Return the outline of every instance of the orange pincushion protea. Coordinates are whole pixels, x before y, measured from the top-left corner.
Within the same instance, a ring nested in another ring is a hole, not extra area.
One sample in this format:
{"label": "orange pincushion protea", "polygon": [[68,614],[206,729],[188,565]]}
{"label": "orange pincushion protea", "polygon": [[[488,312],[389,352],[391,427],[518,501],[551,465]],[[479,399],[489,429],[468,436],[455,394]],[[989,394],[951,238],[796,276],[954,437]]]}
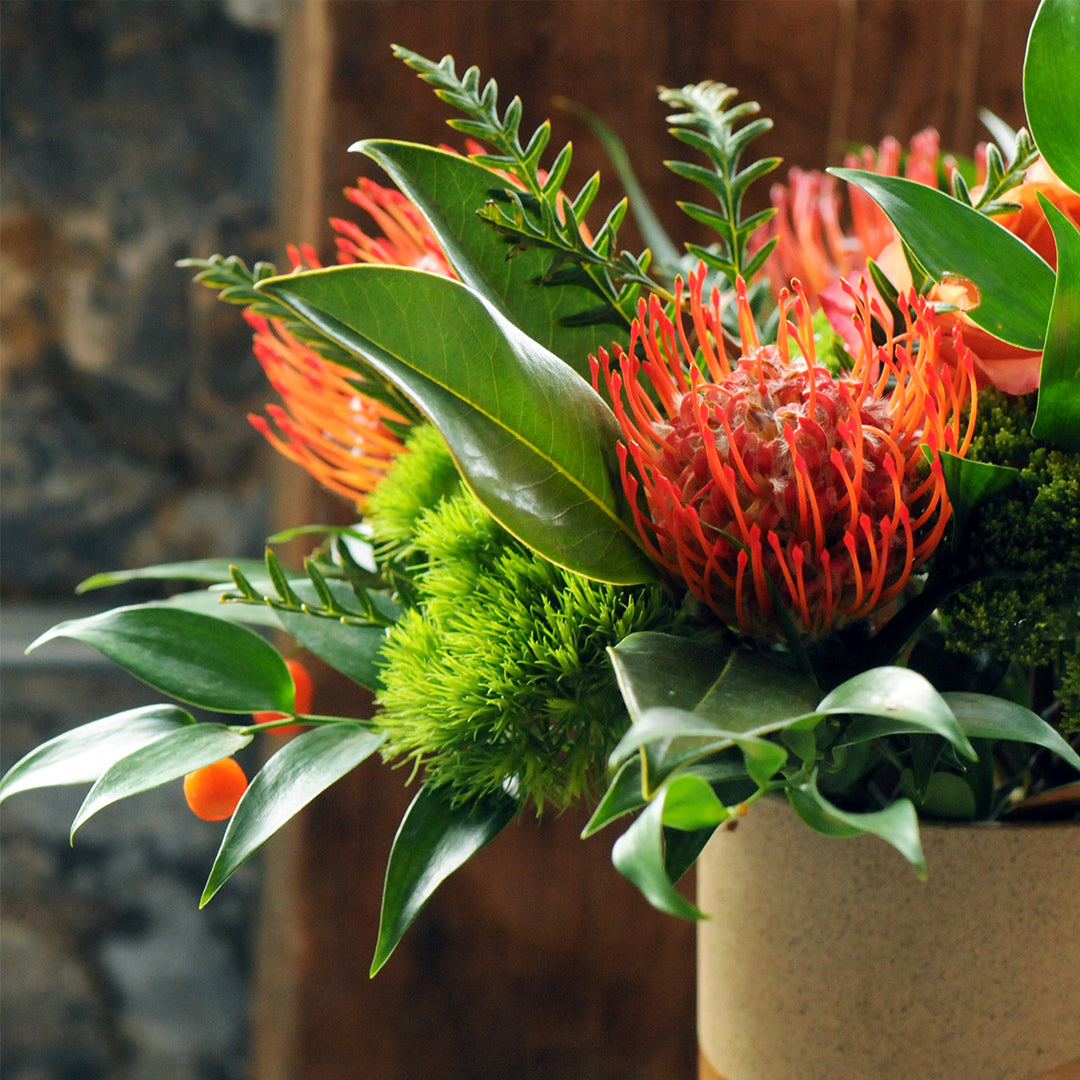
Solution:
{"label": "orange pincushion protea", "polygon": [[[244,314],[255,331],[254,351],[270,382],[285,404],[266,406],[266,416],[250,415],[249,420],[281,454],[305,469],[320,483],[358,505],[381,479],[403,444],[387,424],[406,422],[396,411],[356,391],[353,372],[318,355],[298,340],[277,320],[270,320],[249,311]],[[400,193],[361,178],[356,188],[346,189],[346,196],[372,216],[385,235],[370,237],[353,222],[332,218],[340,265],[360,262],[407,266],[453,277],[453,270],[415,206]],[[322,266],[312,245],[302,244],[288,249],[294,271]]]}
{"label": "orange pincushion protea", "polygon": [[[937,360],[942,338],[923,303],[912,295],[913,318],[881,349],[871,341],[868,295],[855,295],[863,346],[852,370],[836,378],[816,362],[809,305],[803,293],[781,293],[778,343],[761,345],[741,281],[738,290],[741,356],[732,363],[721,346],[719,292],[703,299],[704,267],[689,277],[690,329],[681,314],[682,282],[675,284],[680,314],[672,322],[656,298],[641,301],[628,348],[617,355],[617,369],[603,351],[594,367],[594,380],[603,372],[627,444],[620,448],[624,485],[642,537],[652,557],[727,623],[761,639],[782,637],[773,599],[785,605],[800,633],[815,639],[845,623],[864,618],[899,595],[912,574],[937,548],[950,513],[941,467],[935,455],[928,464],[921,446],[964,454],[974,431],[973,367],[961,340],[955,346],[963,359],[960,378]],[[968,400],[972,407],[964,426],[961,415]]]}

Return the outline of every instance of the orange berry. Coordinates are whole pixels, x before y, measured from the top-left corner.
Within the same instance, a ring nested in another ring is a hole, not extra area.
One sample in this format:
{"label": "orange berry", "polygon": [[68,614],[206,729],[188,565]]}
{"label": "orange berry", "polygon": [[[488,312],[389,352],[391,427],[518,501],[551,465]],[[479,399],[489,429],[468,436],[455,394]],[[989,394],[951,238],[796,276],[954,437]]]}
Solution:
{"label": "orange berry", "polygon": [[[291,658],[284,660],[291,675],[294,687],[294,713],[303,715],[311,711],[314,691],[312,678],[300,661]],[[275,712],[255,712],[252,719],[257,723],[265,723],[286,718],[286,714]],[[268,729],[268,733],[276,735],[290,735],[302,730],[303,725],[285,725]]]}
{"label": "orange berry", "polygon": [[196,816],[205,821],[218,821],[230,818],[247,787],[247,779],[241,766],[232,758],[226,758],[185,775],[183,785],[184,795],[189,807]]}

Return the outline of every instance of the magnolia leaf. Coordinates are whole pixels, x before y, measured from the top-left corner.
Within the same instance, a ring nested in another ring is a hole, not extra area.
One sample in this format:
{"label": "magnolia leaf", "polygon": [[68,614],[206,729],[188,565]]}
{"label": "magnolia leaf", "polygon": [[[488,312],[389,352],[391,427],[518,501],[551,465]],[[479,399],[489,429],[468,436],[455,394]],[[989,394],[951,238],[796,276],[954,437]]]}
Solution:
{"label": "magnolia leaf", "polygon": [[612,850],[612,861],[617,870],[638,887],[649,903],[662,912],[686,919],[700,919],[706,916],[676,889],[666,869],[663,819],[667,788],[652,801],[615,843]]}
{"label": "magnolia leaf", "polygon": [[[1041,367],[1037,407],[1032,432],[1035,437],[1071,451],[1080,451],[1080,233],[1065,215],[1040,194],[1040,203],[1053,232],[1057,249],[1058,272]],[[1080,4],[1076,4],[1076,10],[1080,19]]]}
{"label": "magnolia leaf", "polygon": [[854,718],[834,745],[841,746],[900,733],[936,734],[950,742],[960,754],[974,761],[978,756],[946,701],[925,677],[910,669],[895,667],[882,667],[860,673],[838,686],[820,702],[816,711],[823,715],[852,714]]}
{"label": "magnolia leaf", "polygon": [[597,306],[597,293],[581,284],[544,285],[542,279],[552,269],[553,253],[534,247],[512,251],[506,240],[476,213],[490,200],[512,186],[511,182],[464,156],[427,146],[388,140],[363,140],[350,147],[376,161],[424,216],[458,276],[528,335],[586,378],[590,378],[588,357],[602,347],[609,348],[618,329],[608,325],[565,325],[563,321]]}
{"label": "magnolia leaf", "polygon": [[972,281],[978,287],[980,303],[965,313],[974,323],[1002,340],[1029,350],[1042,350],[1054,289],[1054,272],[1040,256],[997,222],[939,191],[916,181],[857,170],[834,168],[827,171],[861,188],[877,202],[929,274],[936,280],[958,276]]}
{"label": "magnolia leaf", "polygon": [[97,573],[79,584],[74,591],[81,593],[138,580],[156,580],[160,581],[185,580],[210,583],[217,582],[231,583],[231,566],[237,566],[248,576],[264,573],[264,564],[258,560],[201,559],[123,570]]}
{"label": "magnolia leaf", "polygon": [[100,777],[89,791],[72,824],[71,837],[91,817],[105,807],[119,800],[151,789],[180,778],[190,772],[231,756],[250,742],[253,736],[221,724],[198,723],[167,734],[119,759]]}
{"label": "magnolia leaf", "polygon": [[1030,131],[1041,154],[1054,173],[1073,190],[1080,192],[1080,62],[1080,4],[1075,0],[1042,0],[1030,29],[1024,65],[1023,80],[1025,110]]}
{"label": "magnolia leaf", "polygon": [[291,818],[318,795],[369,757],[382,743],[384,736],[363,724],[340,722],[316,727],[295,737],[274,753],[253,779],[231,818],[200,900],[200,907],[206,904],[230,876]]}
{"label": "magnolia leaf", "polygon": [[90,617],[62,622],[39,637],[27,650],[35,649],[55,637],[67,637],[86,642],[151,686],[189,704],[219,712],[293,711],[293,688],[290,672],[279,654],[256,632],[213,616],[162,605],[139,605],[119,608]]}
{"label": "magnolia leaf", "polygon": [[40,745],[17,762],[0,781],[0,801],[17,792],[49,787],[94,782],[121,758],[166,735],[195,723],[194,717],[174,705],[158,704],[125,711],[88,723],[57,736]]}
{"label": "magnolia leaf", "polygon": [[927,870],[919,833],[918,819],[913,804],[906,798],[898,799],[882,810],[870,812],[849,812],[841,810],[822,796],[816,787],[816,779],[803,785],[787,788],[786,793],[791,804],[801,819],[813,829],[831,837],[848,838],[863,834],[875,835],[892,845],[915,867],[920,877],[926,878]]}
{"label": "magnolia leaf", "polygon": [[971,739],[1005,740],[1027,743],[1048,749],[1080,771],[1080,756],[1053,727],[1032,711],[1012,701],[994,696],[967,692],[947,692],[942,695],[966,735]]}
{"label": "magnolia leaf", "polygon": [[612,413],[587,383],[465,285],[440,276],[398,267],[355,265],[270,279],[259,287],[286,303],[321,333],[392,381],[422,409],[445,437],[466,482],[494,517],[512,534],[552,562],[595,579],[618,584],[640,583],[656,576],[643,552],[622,491],[615,447],[621,431]]}
{"label": "magnolia leaf", "polygon": [[389,958],[402,936],[439,885],[497,835],[512,819],[518,808],[518,802],[506,794],[491,795],[469,804],[456,804],[447,789],[423,787],[407,809],[395,837],[387,868],[378,936],[370,973],[373,977]]}

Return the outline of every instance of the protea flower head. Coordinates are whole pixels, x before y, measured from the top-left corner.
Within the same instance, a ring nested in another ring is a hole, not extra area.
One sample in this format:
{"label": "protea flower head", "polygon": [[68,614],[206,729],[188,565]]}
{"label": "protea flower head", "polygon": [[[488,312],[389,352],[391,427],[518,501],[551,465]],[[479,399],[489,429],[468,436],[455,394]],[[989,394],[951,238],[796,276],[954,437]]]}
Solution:
{"label": "protea flower head", "polygon": [[964,454],[973,434],[973,368],[960,339],[954,345],[964,358],[961,378],[937,362],[942,339],[921,299],[910,296],[911,319],[880,348],[872,341],[869,295],[853,291],[862,344],[851,370],[836,377],[816,361],[809,303],[800,287],[781,293],[777,343],[761,344],[741,281],[737,288],[741,355],[729,360],[722,345],[720,293],[703,296],[705,269],[701,266],[688,280],[689,320],[682,314],[684,286],[676,283],[676,317],[668,317],[659,299],[641,300],[628,347],[617,352],[615,364],[603,351],[594,365],[594,382],[603,373],[626,443],[620,446],[623,483],[645,546],[654,559],[729,625],[761,639],[779,640],[784,635],[775,605],[787,608],[798,634],[815,639],[846,623],[862,619],[894,600],[940,542],[950,513],[940,461],[921,447]]}
{"label": "protea flower head", "polygon": [[[392,409],[357,391],[353,374],[348,368],[329,361],[295,338],[280,321],[267,319],[249,311],[245,315],[255,331],[254,351],[269,380],[284,404],[266,406],[266,415],[250,415],[249,420],[279,452],[309,472],[320,483],[358,505],[383,476],[403,445],[388,425],[406,421]],[[372,237],[354,223],[343,219],[330,219],[335,231],[339,265],[361,262],[415,267],[452,277],[454,272],[428,226],[413,204],[402,194],[361,178],[356,188],[346,188],[346,196],[370,215],[383,233]],[[288,248],[293,271],[321,267],[316,251],[309,243]]]}

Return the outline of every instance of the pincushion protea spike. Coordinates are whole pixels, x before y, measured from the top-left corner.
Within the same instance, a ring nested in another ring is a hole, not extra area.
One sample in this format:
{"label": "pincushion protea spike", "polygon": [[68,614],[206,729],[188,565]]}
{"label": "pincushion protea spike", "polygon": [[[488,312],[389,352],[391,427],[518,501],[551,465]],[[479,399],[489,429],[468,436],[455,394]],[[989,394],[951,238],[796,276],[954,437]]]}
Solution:
{"label": "pincushion protea spike", "polygon": [[817,639],[843,624],[866,617],[894,599],[938,545],[950,513],[941,466],[935,454],[928,463],[921,446],[965,454],[975,429],[972,360],[958,337],[959,369],[940,364],[941,330],[933,328],[930,310],[913,294],[909,322],[881,348],[872,342],[868,292],[853,293],[862,346],[851,370],[835,377],[816,361],[809,303],[800,289],[780,296],[780,325],[776,344],[761,344],[741,280],[737,290],[742,355],[732,362],[721,347],[719,291],[703,298],[705,271],[701,266],[688,280],[689,326],[682,312],[684,283],[676,282],[677,317],[669,318],[657,297],[641,300],[627,349],[594,360],[594,383],[603,375],[626,441],[619,448],[623,482],[641,537],[653,558],[728,624],[756,637],[777,640],[783,636],[773,602],[784,604],[800,634]]}
{"label": "pincushion protea spike", "polygon": [[[245,316],[254,330],[254,353],[284,405],[266,405],[266,415],[249,415],[250,422],[283,455],[309,472],[318,482],[358,505],[383,476],[403,444],[387,424],[406,423],[395,411],[357,391],[350,370],[324,358],[296,339],[279,320],[270,320],[248,311]],[[371,216],[384,235],[372,237],[350,220],[332,219],[340,265],[361,262],[408,266],[454,277],[451,267],[420,213],[404,195],[361,178],[357,187],[345,189],[346,196]],[[293,270],[314,269],[322,266],[313,247],[307,243],[288,248]]]}

